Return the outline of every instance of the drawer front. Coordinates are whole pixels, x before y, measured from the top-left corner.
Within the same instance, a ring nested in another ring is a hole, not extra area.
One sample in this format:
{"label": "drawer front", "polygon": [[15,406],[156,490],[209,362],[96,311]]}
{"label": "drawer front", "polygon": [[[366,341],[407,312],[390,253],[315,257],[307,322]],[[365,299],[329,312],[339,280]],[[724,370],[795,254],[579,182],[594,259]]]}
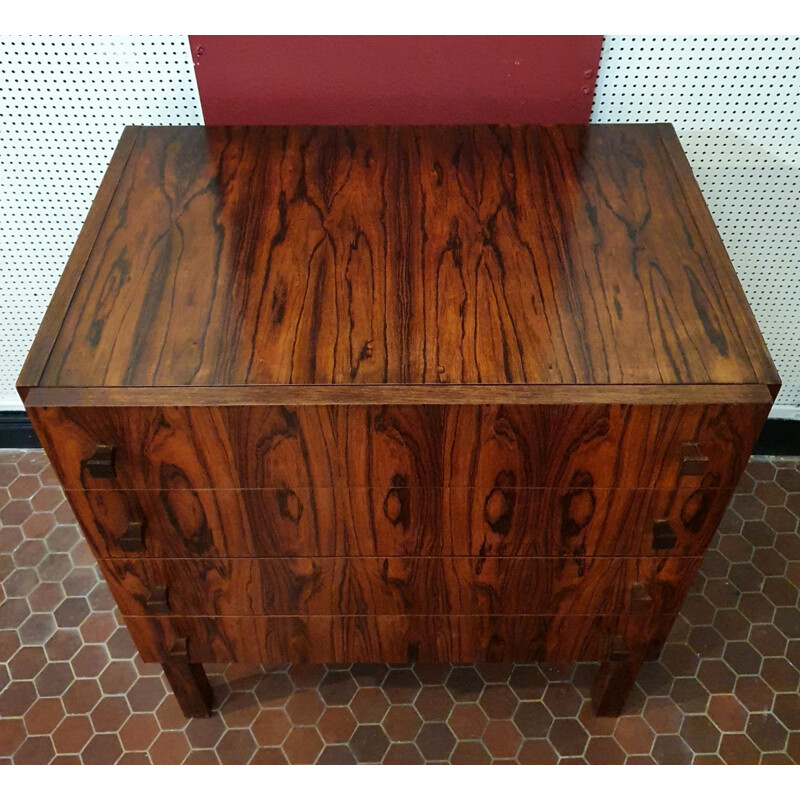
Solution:
{"label": "drawer front", "polygon": [[132,558],[380,556],[598,556],[701,555],[715,531],[730,498],[729,490],[694,488],[646,490],[599,489],[581,484],[564,489],[528,489],[511,487],[432,489],[402,487],[360,488],[124,491],[107,490],[67,491],[68,498],[98,558]]}
{"label": "drawer front", "polygon": [[101,569],[124,615],[224,616],[317,615],[559,614],[576,615],[643,613],[666,613],[677,611],[699,565],[700,558],[471,558],[367,558],[232,559],[222,560],[179,559],[163,560],[148,559],[100,561]]}
{"label": "drawer front", "polygon": [[[451,490],[443,499],[443,530],[450,534],[452,542],[467,539],[470,554],[478,555],[587,557],[598,556],[699,556],[704,553],[722,518],[732,495],[732,490],[701,487],[673,489],[604,489],[581,483],[570,487],[540,490],[494,489],[490,493],[459,489]],[[464,508],[470,514],[468,526],[463,526]]]}
{"label": "drawer front", "polygon": [[601,660],[607,657],[613,637],[621,637],[630,643],[649,642],[655,650],[665,641],[675,616],[597,616],[433,616],[197,617],[125,617],[125,621],[144,661],[162,662],[176,649],[185,649],[192,662],[293,663],[377,663],[438,662],[466,663]]}
{"label": "drawer front", "polygon": [[596,488],[631,487],[735,486],[769,409],[766,405],[693,406],[585,405],[487,406],[239,406],[223,407],[29,408],[30,417],[65,489],[281,488],[374,487],[398,485],[405,487],[566,487],[588,482]]}

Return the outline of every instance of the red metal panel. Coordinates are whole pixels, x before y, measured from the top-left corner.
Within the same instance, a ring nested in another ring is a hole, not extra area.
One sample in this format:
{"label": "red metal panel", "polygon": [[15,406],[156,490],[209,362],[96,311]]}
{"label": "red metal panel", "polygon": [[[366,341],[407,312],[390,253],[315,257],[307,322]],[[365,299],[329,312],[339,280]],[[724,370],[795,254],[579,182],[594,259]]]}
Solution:
{"label": "red metal panel", "polygon": [[602,40],[602,36],[190,36],[205,124],[325,124],[588,123]]}

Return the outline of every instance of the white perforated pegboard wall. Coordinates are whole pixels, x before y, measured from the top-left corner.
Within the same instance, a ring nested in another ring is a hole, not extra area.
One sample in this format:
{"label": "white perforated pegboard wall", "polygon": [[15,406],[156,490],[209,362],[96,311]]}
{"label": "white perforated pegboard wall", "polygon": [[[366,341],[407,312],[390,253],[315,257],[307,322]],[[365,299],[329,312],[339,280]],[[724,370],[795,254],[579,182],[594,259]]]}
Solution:
{"label": "white perforated pegboard wall", "polygon": [[187,36],[107,36],[0,36],[0,408],[22,408],[13,386],[124,125],[129,124],[201,124],[202,117]]}
{"label": "white perforated pegboard wall", "polygon": [[592,122],[671,122],[677,131],[784,383],[776,403],[800,407],[800,166],[800,36],[729,36],[663,37],[607,36],[604,41],[592,115]]}

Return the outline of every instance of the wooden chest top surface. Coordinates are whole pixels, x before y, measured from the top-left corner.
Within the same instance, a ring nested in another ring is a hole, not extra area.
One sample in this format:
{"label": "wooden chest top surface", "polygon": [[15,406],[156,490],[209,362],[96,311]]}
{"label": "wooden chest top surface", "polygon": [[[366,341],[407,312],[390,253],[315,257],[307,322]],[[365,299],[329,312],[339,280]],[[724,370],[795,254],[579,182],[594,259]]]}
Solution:
{"label": "wooden chest top surface", "polygon": [[307,388],[314,402],[342,402],[342,390],[370,390],[370,402],[398,401],[397,387],[409,388],[418,402],[453,388],[474,390],[476,401],[492,402],[492,389],[539,387],[540,392],[577,386],[617,387],[635,403],[636,387],[777,386],[779,381],[757,326],[671,125],[614,125],[608,126],[330,127],[306,128],[136,127],[126,129],[19,380],[20,390],[163,389],[165,403],[190,386],[201,403],[204,390],[249,387]]}

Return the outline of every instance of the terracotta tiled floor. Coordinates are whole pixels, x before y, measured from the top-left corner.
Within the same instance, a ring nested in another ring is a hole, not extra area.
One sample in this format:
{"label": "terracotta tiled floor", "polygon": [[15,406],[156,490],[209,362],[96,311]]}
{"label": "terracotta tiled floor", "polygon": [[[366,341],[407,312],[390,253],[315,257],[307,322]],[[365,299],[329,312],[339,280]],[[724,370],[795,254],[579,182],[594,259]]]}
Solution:
{"label": "terracotta tiled floor", "polygon": [[386,665],[210,668],[221,712],[209,720],[185,720],[164,684],[159,667],[139,660],[42,452],[0,450],[0,762],[29,763],[351,763],[355,762],[418,763],[423,761],[553,763],[800,763],[800,533],[800,460],[753,459],[659,660],[644,667],[623,718],[593,719],[587,698],[596,665],[449,665],[390,668]]}

